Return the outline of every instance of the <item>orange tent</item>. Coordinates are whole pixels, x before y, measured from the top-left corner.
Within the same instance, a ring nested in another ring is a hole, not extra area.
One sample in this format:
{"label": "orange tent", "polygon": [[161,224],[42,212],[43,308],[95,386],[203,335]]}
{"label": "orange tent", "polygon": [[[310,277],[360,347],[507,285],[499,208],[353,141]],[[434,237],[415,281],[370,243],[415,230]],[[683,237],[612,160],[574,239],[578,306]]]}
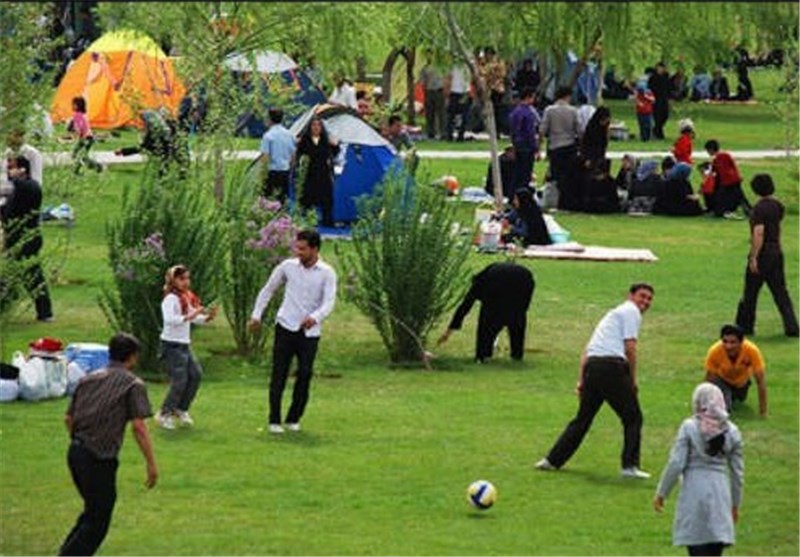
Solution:
{"label": "orange tent", "polygon": [[164,108],[175,114],[186,89],[175,74],[172,62],[152,39],[134,31],[114,31],[105,34],[92,44],[70,66],[58,86],[51,107],[51,117],[54,123],[70,120],[72,113],[72,97],[83,96],[87,102],[87,115],[92,128],[108,129],[131,125],[142,128],[143,124],[139,115],[142,110]]}

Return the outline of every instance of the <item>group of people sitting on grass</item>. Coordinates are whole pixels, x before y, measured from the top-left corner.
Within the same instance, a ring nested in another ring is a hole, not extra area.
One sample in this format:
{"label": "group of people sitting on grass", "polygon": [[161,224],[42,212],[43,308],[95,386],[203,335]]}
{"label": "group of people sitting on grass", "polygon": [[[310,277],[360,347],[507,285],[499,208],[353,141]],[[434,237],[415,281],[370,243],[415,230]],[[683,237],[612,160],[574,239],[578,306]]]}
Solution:
{"label": "group of people sitting on grass", "polygon": [[[740,209],[744,216],[749,215],[750,204],[742,190],[742,176],[731,154],[722,150],[718,140],[710,139],[703,145],[710,159],[695,167],[693,157],[694,124],[689,118],[679,121],[679,134],[668,156],[658,159],[638,160],[630,154],[623,155],[620,168],[614,177],[611,172],[611,162],[606,156],[611,115],[608,107],[599,107],[592,114],[582,132],[577,122],[577,109],[565,103],[559,107],[557,102],[552,122],[573,133],[573,143],[566,146],[555,143],[567,136],[560,130],[546,129],[542,136],[550,139],[548,153],[549,167],[546,173],[543,188],[536,198],[540,207],[600,214],[604,213],[653,214],[677,216],[698,216],[706,214],[717,217],[742,218],[738,213]],[[519,165],[517,147],[511,144],[499,157],[503,196],[511,202],[521,186],[514,173]],[[490,194],[495,193],[491,162],[487,174],[485,190]],[[692,173],[699,176],[699,183],[692,184]]]}
{"label": "group of people sitting on grass", "polygon": [[639,163],[632,155],[625,155],[615,181],[620,195],[622,210],[637,214],[648,213],[678,216],[697,216],[705,214],[728,218],[739,218],[736,212],[741,208],[745,215],[749,215],[751,207],[741,187],[742,177],[731,154],[721,150],[720,143],[714,139],[709,140],[703,145],[711,160],[697,166],[702,181],[697,194],[690,181],[692,170],[692,141],[694,137],[694,127],[692,121],[685,118],[679,125],[681,133],[670,154],[659,163],[653,159]]}

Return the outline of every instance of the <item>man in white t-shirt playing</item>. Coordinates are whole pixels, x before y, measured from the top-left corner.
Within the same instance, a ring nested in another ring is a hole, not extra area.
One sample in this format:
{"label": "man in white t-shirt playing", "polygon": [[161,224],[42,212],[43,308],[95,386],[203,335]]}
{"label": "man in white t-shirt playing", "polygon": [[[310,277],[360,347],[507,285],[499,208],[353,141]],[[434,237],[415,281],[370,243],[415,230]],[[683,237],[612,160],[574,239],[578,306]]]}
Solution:
{"label": "man in white t-shirt playing", "polygon": [[568,425],[547,456],[535,464],[538,470],[555,470],[561,468],[577,450],[590,427],[595,416],[604,402],[609,404],[622,421],[624,429],[624,442],[622,454],[622,477],[646,479],[651,476],[639,468],[642,415],[637,396],[637,341],[643,313],[650,307],[654,294],[653,286],[645,283],[637,283],[630,286],[628,299],[605,315],[596,327],[581,359],[580,370],[576,391],[580,399],[580,405],[576,416]]}

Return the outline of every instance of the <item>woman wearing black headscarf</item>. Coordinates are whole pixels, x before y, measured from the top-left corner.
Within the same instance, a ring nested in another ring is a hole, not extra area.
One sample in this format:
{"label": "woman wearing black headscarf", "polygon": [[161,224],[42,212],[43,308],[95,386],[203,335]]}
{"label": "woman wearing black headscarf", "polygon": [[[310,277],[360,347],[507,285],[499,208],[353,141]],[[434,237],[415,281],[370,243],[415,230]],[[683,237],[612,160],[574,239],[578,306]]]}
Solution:
{"label": "woman wearing black headscarf", "polygon": [[302,161],[301,157],[306,156],[308,160],[305,170],[305,174],[299,199],[304,211],[313,207],[320,207],[322,214],[322,225],[328,227],[334,226],[333,213],[333,199],[334,159],[339,151],[339,145],[334,139],[329,137],[320,119],[315,117],[311,121],[299,142],[296,156],[298,161]]}
{"label": "woman wearing black headscarf", "polygon": [[619,211],[619,204],[615,186],[609,176],[610,166],[606,158],[611,118],[610,110],[606,107],[602,106],[595,111],[588,123],[581,141],[579,154],[580,158],[582,201],[583,210],[587,212],[600,213],[615,212]]}
{"label": "woman wearing black headscarf", "polygon": [[512,203],[514,209],[508,213],[507,218],[511,231],[506,235],[505,242],[521,240],[525,246],[532,245],[548,245],[552,243],[540,208],[533,197],[533,190],[529,188],[522,188],[515,191]]}

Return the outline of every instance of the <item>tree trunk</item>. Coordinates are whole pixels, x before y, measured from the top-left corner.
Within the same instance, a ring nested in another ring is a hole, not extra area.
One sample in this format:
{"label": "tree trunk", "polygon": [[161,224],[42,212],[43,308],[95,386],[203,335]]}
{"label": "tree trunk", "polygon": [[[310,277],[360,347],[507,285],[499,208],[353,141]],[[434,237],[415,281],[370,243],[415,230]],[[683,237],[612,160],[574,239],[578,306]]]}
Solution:
{"label": "tree trunk", "polygon": [[467,64],[475,84],[476,95],[483,104],[486,127],[489,134],[489,138],[491,157],[492,176],[494,184],[495,209],[499,212],[503,210],[503,187],[500,169],[497,132],[493,105],[485,82],[480,74],[471,46],[467,43],[462,30],[456,21],[451,11],[450,2],[444,2],[444,13],[447,24],[456,46],[457,53]]}
{"label": "tree trunk", "polygon": [[382,86],[384,103],[388,105],[391,101],[392,76],[394,67],[397,59],[402,52],[402,48],[393,48],[387,57],[384,63],[382,73]]}
{"label": "tree trunk", "polygon": [[216,147],[214,154],[215,175],[214,176],[214,196],[217,203],[221,204],[224,199],[224,165],[222,149]]}
{"label": "tree trunk", "polygon": [[358,56],[355,61],[356,63],[356,80],[360,82],[366,82],[366,69],[367,61],[364,56]]}
{"label": "tree trunk", "polygon": [[595,105],[599,106],[603,104],[603,86],[604,82],[603,69],[603,59],[601,55],[597,60],[598,66],[597,70],[598,72],[599,83],[597,97]]}
{"label": "tree trunk", "polygon": [[415,87],[415,83],[414,70],[416,49],[413,47],[403,49],[406,60],[407,97],[407,123],[414,126],[416,122],[415,97],[414,93]]}

